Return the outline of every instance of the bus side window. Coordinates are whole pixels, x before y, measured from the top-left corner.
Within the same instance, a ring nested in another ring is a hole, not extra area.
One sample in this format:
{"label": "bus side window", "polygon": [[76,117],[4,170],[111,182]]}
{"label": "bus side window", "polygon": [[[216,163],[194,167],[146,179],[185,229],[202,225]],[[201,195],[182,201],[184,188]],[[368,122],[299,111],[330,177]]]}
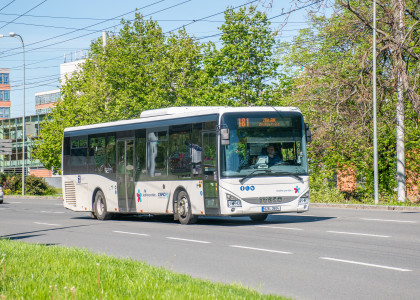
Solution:
{"label": "bus side window", "polygon": [[174,178],[184,178],[191,177],[191,150],[192,146],[191,139],[191,124],[174,126],[170,127],[169,150],[169,170],[170,174],[174,176]]}
{"label": "bus side window", "polygon": [[67,175],[72,174],[71,169],[71,155],[70,150],[71,152],[70,146],[71,148],[70,141],[70,137],[66,137],[65,139],[64,137],[63,154],[63,158],[62,156],[63,162],[63,171],[62,169],[63,175]]}
{"label": "bus side window", "polygon": [[146,174],[146,130],[142,129],[143,130],[137,130],[135,134],[136,138],[135,143],[135,161],[136,167],[135,165],[136,173],[135,171],[136,181],[141,181],[139,180],[143,179]]}
{"label": "bus side window", "polygon": [[116,171],[115,167],[116,161],[116,140],[114,135],[109,135],[107,136],[106,145],[106,159],[107,169],[105,169],[105,173],[110,174],[114,174]]}
{"label": "bus side window", "polygon": [[100,174],[105,173],[107,166],[105,159],[105,137],[103,136],[97,136],[95,137],[89,137],[89,160],[88,164],[89,164],[88,170],[89,168],[89,173],[93,173]]}

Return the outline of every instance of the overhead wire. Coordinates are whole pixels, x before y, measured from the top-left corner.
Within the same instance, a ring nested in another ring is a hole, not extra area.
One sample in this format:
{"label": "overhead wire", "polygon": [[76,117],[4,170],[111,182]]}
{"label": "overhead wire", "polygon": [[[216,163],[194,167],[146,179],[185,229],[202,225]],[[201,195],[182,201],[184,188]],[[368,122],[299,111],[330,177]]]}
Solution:
{"label": "overhead wire", "polygon": [[16,18],[2,26],[0,28],[1,29],[8,25],[12,23],[23,16],[27,13],[35,9],[47,1],[48,0],[45,0],[41,2],[24,13],[16,17]]}
{"label": "overhead wire", "polygon": [[[47,45],[42,46],[37,48],[33,48],[26,51],[27,52],[28,52],[44,48],[50,46],[60,44],[66,42],[83,37],[112,28],[117,26],[118,25],[114,25],[82,35],[62,41],[57,42]],[[36,44],[60,37],[66,35],[91,27],[98,25],[107,21],[101,21],[103,22],[96,23],[74,31],[50,38],[40,41],[32,43],[27,45],[28,46]],[[180,3],[173,5],[170,6],[152,13],[145,15],[146,16],[160,12],[186,3],[191,1],[192,0],[187,0]],[[114,20],[121,17],[134,12],[138,10],[137,9],[110,19],[106,19],[109,21]],[[143,9],[161,2],[165,1],[167,0],[160,0],[148,5],[141,8],[139,9]],[[0,58],[2,58],[10,56],[19,54],[21,52],[16,52],[18,53],[14,53],[6,55],[0,56]],[[8,51],[19,49],[18,46],[17,48],[13,48]]]}
{"label": "overhead wire", "polygon": [[14,2],[17,0],[13,0],[11,1],[7,4],[0,8],[0,12],[1,11],[6,8]]}
{"label": "overhead wire", "polygon": [[[315,1],[317,2],[314,2],[305,6],[294,9],[288,12],[283,13],[270,18],[268,19],[273,19],[283,15],[291,13],[296,11],[310,6],[315,4],[320,1]],[[216,14],[213,14],[209,16],[200,19],[198,19],[202,21],[205,19],[222,13],[226,11],[224,11]],[[252,1],[236,7],[234,8],[236,8],[252,3],[257,1]],[[165,9],[171,8],[178,5],[183,4],[184,2],[167,8]],[[31,64],[34,64],[39,63],[38,61]],[[46,59],[39,62],[41,62],[47,61]],[[188,23],[190,24],[186,24],[186,26],[187,26],[193,23]],[[165,0],[160,0],[162,1],[157,1],[160,2]],[[119,17],[114,17],[116,18],[111,18],[114,19]],[[52,60],[53,59],[48,59],[48,60]],[[42,78],[44,77],[40,77],[38,78]],[[220,35],[220,32],[219,34],[216,35]],[[187,2],[189,1],[184,1]],[[97,32],[100,30],[96,31]],[[201,39],[203,38],[198,38]],[[57,58],[52,58],[55,59]],[[57,75],[52,75],[55,76]],[[107,20],[109,20],[108,18]],[[180,26],[179,28],[181,28]],[[215,34],[214,36],[216,36]],[[33,48],[32,50],[34,50]]]}
{"label": "overhead wire", "polygon": [[[169,33],[179,29],[184,28],[190,25],[195,23],[215,16],[226,12],[226,10],[219,12],[202,18],[195,20],[189,23],[176,28],[169,31],[166,33]],[[254,0],[249,2],[248,2],[244,4],[237,6],[231,9],[236,9],[240,7],[245,6],[247,5],[261,0]]]}

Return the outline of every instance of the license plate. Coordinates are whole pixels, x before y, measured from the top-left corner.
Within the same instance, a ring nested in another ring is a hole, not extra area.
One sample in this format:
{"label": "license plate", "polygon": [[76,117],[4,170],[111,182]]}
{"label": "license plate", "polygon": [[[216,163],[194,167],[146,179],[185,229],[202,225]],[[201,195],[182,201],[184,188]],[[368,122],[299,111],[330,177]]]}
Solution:
{"label": "license plate", "polygon": [[262,208],[262,212],[277,211],[281,211],[281,206],[263,206]]}

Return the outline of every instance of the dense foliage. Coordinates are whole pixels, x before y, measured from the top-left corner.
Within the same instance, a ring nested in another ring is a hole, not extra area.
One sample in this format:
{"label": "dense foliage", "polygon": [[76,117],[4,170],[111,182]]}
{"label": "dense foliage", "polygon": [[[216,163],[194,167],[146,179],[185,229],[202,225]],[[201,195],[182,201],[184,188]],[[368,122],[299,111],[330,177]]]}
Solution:
{"label": "dense foliage", "polygon": [[[310,148],[312,168],[312,181],[316,182],[315,186],[320,188],[331,181],[340,170],[354,170],[359,184],[353,196],[365,196],[373,193],[373,184],[372,71],[372,30],[362,22],[359,17],[345,8],[341,8],[338,12],[329,18],[312,16],[309,29],[302,30],[292,44],[283,44],[279,54],[284,68],[288,70],[294,86],[286,101],[301,108],[304,114],[312,125],[314,141]],[[381,48],[377,58],[377,78],[379,173],[380,192],[384,195],[393,194],[396,186],[396,99],[395,76],[392,76],[392,53]],[[419,120],[411,101],[406,96],[405,107],[405,135],[407,177],[408,189],[415,189],[419,186],[420,162],[417,154],[420,144]],[[419,75],[416,65],[407,72],[411,74],[410,80],[417,82]],[[358,10],[366,10],[367,3],[359,2]]]}
{"label": "dense foliage", "polygon": [[[46,183],[46,181],[42,178],[31,175],[25,177],[25,193],[28,195],[52,195],[56,193],[55,188]],[[6,195],[15,194],[22,194],[22,178],[21,174],[0,173],[0,182],[2,182],[2,186],[3,190]]]}
{"label": "dense foliage", "polygon": [[[289,105],[299,107],[312,128],[314,142],[310,145],[311,183],[313,191],[324,191],[336,187],[337,174],[350,174],[358,181],[357,188],[345,195],[361,199],[373,193],[372,122],[372,30],[367,19],[371,11],[371,2],[336,0],[336,12],[330,17],[311,15],[307,29],[302,30],[292,43],[276,45],[274,32],[265,14],[253,7],[236,10],[228,9],[225,13],[225,22],[221,27],[221,45],[217,47],[212,43],[202,44],[182,30],[165,35],[156,21],[145,20],[138,14],[134,22],[122,21],[123,27],[118,33],[111,33],[105,50],[100,39],[93,41],[89,57],[78,72],[70,77],[62,87],[62,98],[48,120],[42,124],[41,138],[37,144],[35,155],[48,168],[60,171],[62,134],[65,127],[135,118],[144,110],[171,106],[194,105]],[[410,0],[405,1],[406,12],[404,29],[406,33],[399,56],[395,56],[395,11],[390,5],[394,0],[378,5],[378,26],[377,73],[379,172],[380,193],[384,196],[393,196],[396,185],[396,70],[405,60],[405,138],[407,177],[407,187],[413,201],[419,200],[420,154],[419,104],[417,100],[419,76],[419,40],[418,4]]]}

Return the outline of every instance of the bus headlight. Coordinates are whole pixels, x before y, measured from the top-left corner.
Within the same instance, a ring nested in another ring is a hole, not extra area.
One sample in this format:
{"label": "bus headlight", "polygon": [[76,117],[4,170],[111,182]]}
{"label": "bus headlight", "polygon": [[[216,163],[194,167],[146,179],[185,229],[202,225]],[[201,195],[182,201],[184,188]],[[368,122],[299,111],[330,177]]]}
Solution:
{"label": "bus headlight", "polygon": [[228,207],[242,207],[241,200],[240,200],[236,197],[230,194],[226,193],[226,196]]}
{"label": "bus headlight", "polygon": [[309,196],[309,191],[307,192],[303,195],[301,197],[299,200],[299,205],[308,204],[309,202],[310,197]]}

